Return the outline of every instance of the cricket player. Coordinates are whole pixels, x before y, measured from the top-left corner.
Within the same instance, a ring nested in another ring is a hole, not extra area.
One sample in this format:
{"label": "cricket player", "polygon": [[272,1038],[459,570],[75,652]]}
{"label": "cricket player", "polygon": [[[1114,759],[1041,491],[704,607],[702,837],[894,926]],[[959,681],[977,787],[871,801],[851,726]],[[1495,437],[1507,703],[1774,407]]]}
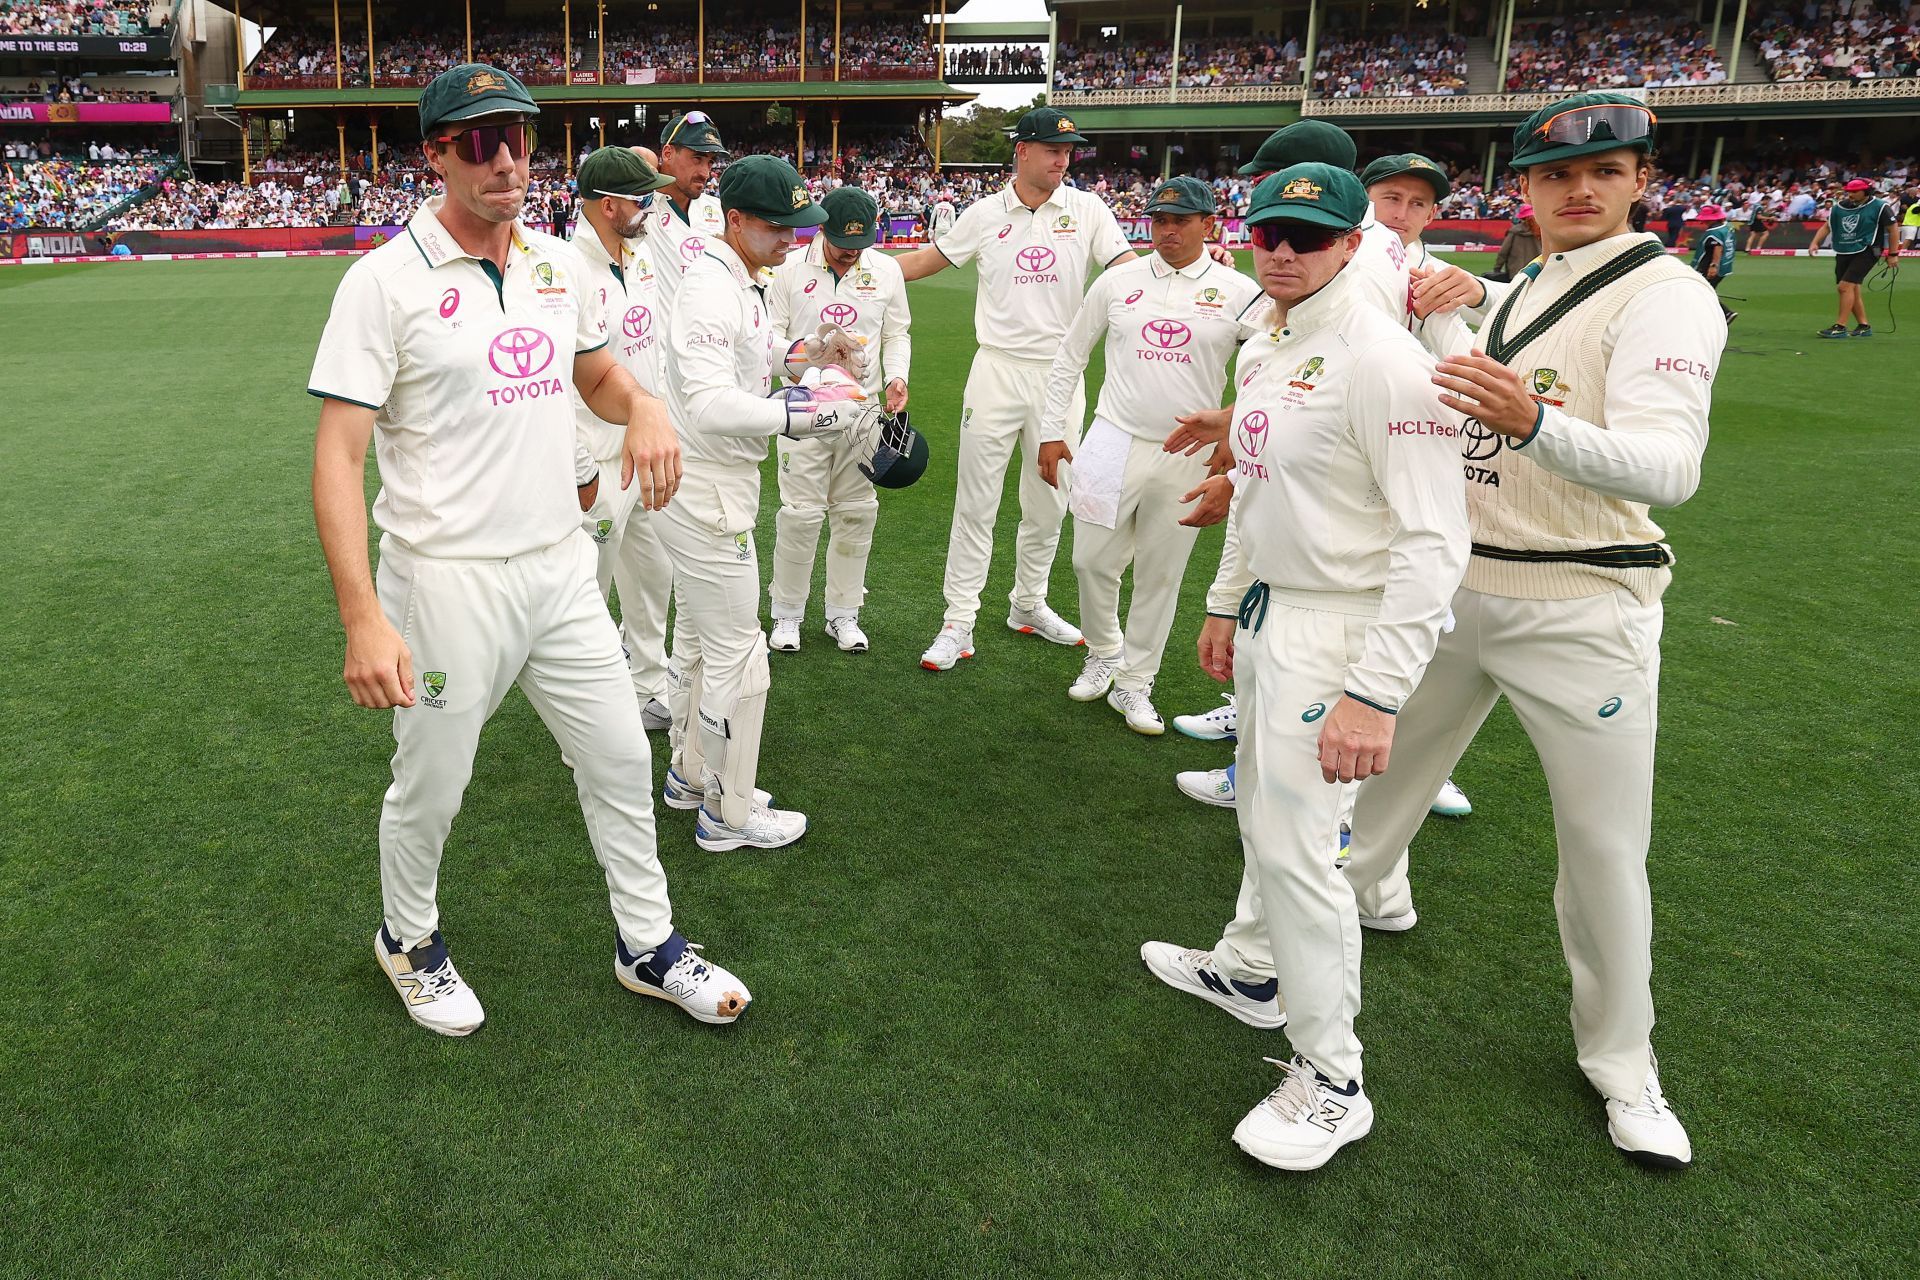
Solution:
{"label": "cricket player", "polygon": [[1359,989],[1360,928],[1353,894],[1331,855],[1346,784],[1386,772],[1395,752],[1395,716],[1421,679],[1468,558],[1467,513],[1459,469],[1460,419],[1435,403],[1432,360],[1399,320],[1382,314],[1344,270],[1361,249],[1367,194],[1349,169],[1309,162],[1264,178],[1249,198],[1256,278],[1272,303],[1269,329],[1247,342],[1236,370],[1234,533],[1210,594],[1200,653],[1209,675],[1238,682],[1237,810],[1248,871],[1264,904],[1262,950],[1272,961],[1270,973],[1241,968],[1230,938],[1212,953],[1148,942],[1141,955],[1159,977],[1256,1025],[1285,1027],[1295,1051],[1283,1083],[1239,1122],[1234,1142],[1264,1164],[1295,1171],[1317,1168],[1373,1126],[1354,1025]]}
{"label": "cricket player", "polygon": [[[867,399],[882,403],[888,415],[901,413],[908,403],[911,354],[910,316],[904,280],[894,258],[875,249],[882,217],[874,198],[856,186],[840,186],[820,201],[827,219],[804,252],[794,252],[775,272],[765,294],[776,334],[804,342],[824,324],[850,332],[864,344],[868,371],[861,386]],[[770,644],[775,651],[797,651],[822,524],[829,525],[824,628],[842,652],[866,652],[870,642],[859,624],[868,559],[879,509],[874,485],[860,469],[868,453],[861,438],[843,434],[834,440],[781,438],[777,443],[780,503],[770,600],[774,623]]]}
{"label": "cricket player", "polygon": [[1907,203],[1900,224],[1900,240],[1903,250],[1910,250],[1920,247],[1920,187],[1910,188],[1907,194]]}
{"label": "cricket player", "polygon": [[798,243],[794,228],[820,225],[826,217],[789,163],[771,156],[749,156],[730,164],[719,185],[726,228],[690,267],[669,316],[666,370],[671,419],[680,429],[686,462],[683,486],[660,520],[660,535],[672,561],[677,609],[673,739],[675,755],[665,782],[668,804],[699,808],[695,840],[706,851],[781,847],[801,838],[807,827],[804,813],[771,808],[769,795],[755,785],[770,680],[765,637],[758,622],[759,571],[754,539],[760,501],[760,468],[772,436],[833,437],[856,420],[847,402],[817,399],[797,387],[789,397],[770,396],[773,373],[836,364],[862,375],[864,354],[850,336],[839,331],[795,345],[780,340],[764,296],[768,275]]}
{"label": "cricket player", "polygon": [[933,206],[929,227],[929,238],[936,242],[952,232],[957,216],[952,190],[943,190]]}
{"label": "cricket player", "polygon": [[725,232],[724,216],[718,201],[706,191],[712,181],[715,164],[730,157],[713,122],[704,111],[694,110],[670,118],[662,129],[658,169],[673,180],[654,203],[648,230],[663,303],[671,308],[681,279],[702,254],[707,243]]}
{"label": "cricket player", "polygon": [[1662,610],[1674,558],[1648,508],[1684,503],[1699,483],[1713,384],[1727,333],[1710,288],[1687,266],[1664,255],[1658,235],[1631,232],[1629,218],[1649,179],[1656,121],[1647,107],[1619,93],[1583,93],[1542,108],[1514,130],[1512,162],[1542,230],[1544,254],[1503,292],[1474,352],[1441,361],[1434,379],[1448,408],[1468,415],[1464,460],[1474,553],[1452,608],[1458,625],[1442,637],[1422,685],[1398,715],[1392,771],[1362,789],[1354,819],[1348,881],[1360,895],[1390,869],[1420,825],[1428,799],[1503,694],[1536,748],[1549,786],[1558,850],[1555,906],[1572,981],[1572,1026],[1581,1069],[1603,1098],[1612,1142],[1642,1164],[1680,1168],[1692,1160],[1688,1135],[1664,1097],[1651,1045],[1651,897],[1645,868],[1651,832]]}
{"label": "cricket player", "polygon": [[[1073,462],[1069,508],[1075,516],[1074,552],[1088,651],[1082,671],[1066,692],[1076,702],[1105,699],[1134,732],[1158,736],[1165,726],[1150,697],[1175,614],[1179,589],[1199,529],[1180,523],[1195,486],[1209,475],[1209,459],[1167,452],[1162,446],[1181,409],[1218,404],[1240,336],[1239,316],[1260,290],[1251,279],[1213,261],[1205,250],[1217,230],[1213,189],[1193,177],[1176,177],[1160,185],[1145,208],[1152,225],[1154,253],[1109,269],[1093,284],[1051,363],[1036,466],[1049,486],[1062,487],[1061,463]],[[1079,436],[1080,422],[1067,417],[1095,344],[1105,335],[1105,378],[1092,423],[1077,453],[1068,440]],[[1119,621],[1119,588],[1129,565],[1134,578],[1125,633]]]}
{"label": "cricket player", "polygon": [[[1866,315],[1862,286],[1878,255],[1884,254],[1889,262],[1897,261],[1899,251],[1892,234],[1893,211],[1886,201],[1873,193],[1873,184],[1866,179],[1856,178],[1845,183],[1843,197],[1830,207],[1827,220],[1816,230],[1807,255],[1812,256],[1831,235],[1835,257],[1835,277],[1839,304],[1837,322],[1816,335],[1823,338],[1871,337],[1873,332]],[[1857,320],[1850,333],[1845,326],[1849,317]]]}
{"label": "cricket player", "polygon": [[[1692,266],[1716,292],[1721,284],[1734,269],[1735,259],[1733,234],[1724,210],[1716,203],[1707,203],[1696,212],[1696,226],[1700,228],[1696,235]],[[1720,304],[1724,319],[1730,325],[1738,313]]]}
{"label": "cricket player", "polygon": [[[944,239],[896,258],[907,282],[979,259],[974,315],[979,346],[964,391],[957,482],[944,586],[946,613],[942,628],[922,657],[922,667],[942,672],[975,652],[974,625],[992,554],[992,533],[1009,457],[1017,442],[1025,459],[1037,459],[1050,363],[1079,306],[1094,267],[1110,267],[1135,256],[1110,208],[1098,196],[1062,184],[1076,146],[1087,142],[1064,112],[1045,106],[1023,114],[1014,131],[1014,178],[1006,187],[971,204]],[[1084,643],[1081,631],[1048,606],[1045,593],[1066,507],[1066,494],[1043,481],[1036,466],[1020,468],[1016,573],[1007,626],[1068,647]],[[1076,426],[1084,414],[1084,388],[1075,390],[1063,418]],[[1078,444],[1077,430],[1066,443]]]}
{"label": "cricket player", "polygon": [[[446,190],[423,204],[400,236],[359,259],[342,278],[318,351],[308,391],[321,399],[313,478],[316,521],[346,632],[345,679],[357,705],[392,709],[396,749],[379,827],[384,918],[373,939],[376,958],[415,1022],[445,1036],[467,1036],[484,1022],[483,1006],[452,964],[435,903],[442,848],[469,781],[480,730],[516,682],[572,761],[589,840],[604,869],[616,926],[614,975],[631,990],[670,1001],[705,1023],[732,1023],[752,1000],[739,979],[696,953],[675,926],[656,849],[648,748],[613,626],[594,579],[595,548],[579,524],[598,487],[631,484],[651,510],[668,504],[680,479],[679,452],[663,409],[609,353],[598,307],[571,247],[522,224],[538,108],[517,78],[487,65],[463,64],[437,77],[419,98],[424,158]],[[605,420],[626,423],[620,474],[581,474],[571,400],[575,392]],[[377,585],[367,560],[364,464],[372,439],[382,484],[373,512],[382,532]]]}
{"label": "cricket player", "polygon": [[[664,316],[651,248],[644,237],[652,193],[672,183],[635,150],[614,145],[594,152],[578,169],[582,229],[571,241],[582,260],[581,274],[602,317],[612,354],[649,395],[663,397]],[[667,609],[671,588],[671,567],[654,527],[654,517],[638,505],[636,488],[603,483],[584,523],[599,552],[596,575],[603,597],[617,584],[622,611],[621,628],[632,682],[646,729],[654,731],[670,727],[665,652]],[[619,429],[605,422],[575,393],[575,418],[580,441],[604,475],[618,470],[623,438]]]}

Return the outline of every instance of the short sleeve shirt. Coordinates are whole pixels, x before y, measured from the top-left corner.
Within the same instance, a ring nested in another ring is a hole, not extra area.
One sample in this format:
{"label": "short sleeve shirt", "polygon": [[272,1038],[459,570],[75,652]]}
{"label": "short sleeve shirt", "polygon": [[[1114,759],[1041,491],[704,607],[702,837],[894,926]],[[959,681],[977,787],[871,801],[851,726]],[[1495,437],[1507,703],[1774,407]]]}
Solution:
{"label": "short sleeve shirt", "polygon": [[[591,225],[584,222],[571,243],[580,257],[583,286],[603,320],[611,352],[649,394],[662,398],[665,318],[647,241],[642,237],[621,241],[621,262],[614,264]],[[602,420],[577,393],[575,399],[576,422],[581,438],[595,458],[602,461],[618,457],[624,442],[624,426]]]}
{"label": "short sleeve shirt", "polygon": [[708,244],[719,240],[725,231],[724,213],[717,199],[706,193],[692,201],[684,216],[665,193],[656,193],[650,212],[647,238],[659,280],[662,303],[670,308],[676,294],[679,283],[691,266],[701,258]]}

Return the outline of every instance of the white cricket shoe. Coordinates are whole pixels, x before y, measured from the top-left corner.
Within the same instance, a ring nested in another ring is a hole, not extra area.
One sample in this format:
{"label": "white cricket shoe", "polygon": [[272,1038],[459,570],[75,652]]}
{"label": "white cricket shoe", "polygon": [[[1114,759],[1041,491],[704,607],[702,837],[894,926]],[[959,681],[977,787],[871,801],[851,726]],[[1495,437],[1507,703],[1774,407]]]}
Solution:
{"label": "white cricket shoe", "polygon": [[699,810],[696,821],[696,842],[701,849],[711,852],[729,851],[745,847],[763,849],[779,848],[793,843],[803,836],[808,826],[805,813],[771,808],[757,799],[750,809],[746,824],[737,827],[727,824],[703,805]]}
{"label": "white cricket shoe", "polygon": [[736,1021],[752,1002],[751,994],[738,977],[698,955],[699,945],[690,942],[677,929],[658,948],[641,954],[631,953],[616,930],[615,977],[627,990],[669,1001],[702,1023],[725,1025]]}
{"label": "white cricket shoe", "polygon": [[[694,810],[701,807],[705,799],[705,790],[694,788],[669,765],[663,789],[662,801],[669,807],[682,810]],[[755,804],[770,806],[773,798],[769,791],[755,787]]]}
{"label": "white cricket shoe", "polygon": [[1202,714],[1176,716],[1172,722],[1176,731],[1186,736],[1201,740],[1237,740],[1237,705],[1235,695],[1227,694],[1223,706]]}
{"label": "white cricket shoe", "polygon": [[1288,1021],[1277,996],[1277,978],[1256,985],[1225,978],[1218,970],[1211,951],[1178,947],[1168,942],[1150,941],[1142,944],[1140,951],[1141,958],[1151,972],[1168,986],[1216,1005],[1247,1025],[1263,1029],[1278,1029]]}
{"label": "white cricket shoe", "polygon": [[1286,1072],[1286,1080],[1239,1122],[1233,1133],[1234,1144],[1264,1164],[1285,1170],[1304,1171],[1320,1168],[1342,1147],[1365,1136],[1373,1126],[1373,1109],[1358,1080],[1338,1088],[1305,1059],[1297,1055],[1290,1061],[1265,1058]]}
{"label": "white cricket shoe", "polygon": [[1160,714],[1150,701],[1150,691],[1114,688],[1108,695],[1106,701],[1110,707],[1124,716],[1128,728],[1137,733],[1149,736],[1158,736],[1164,734],[1165,724]]}
{"label": "white cricket shoe", "polygon": [[829,618],[825,624],[825,633],[834,640],[842,652],[867,652],[869,648],[869,639],[860,627],[857,617],[844,616],[837,618]]}
{"label": "white cricket shoe", "polygon": [[800,647],[800,619],[776,619],[768,643],[772,650],[784,652],[797,652]]}
{"label": "white cricket shoe", "polygon": [[1078,702],[1091,702],[1107,694],[1112,686],[1115,674],[1120,666],[1120,656],[1103,657],[1090,651],[1085,660],[1082,671],[1068,689],[1069,698]]}
{"label": "white cricket shoe", "polygon": [[670,708],[658,698],[649,698],[643,706],[641,710],[643,729],[648,732],[659,732],[671,728],[672,714]]}
{"label": "white cricket shoe", "polygon": [[1636,1162],[1649,1167],[1668,1169],[1686,1169],[1693,1161],[1690,1141],[1684,1127],[1663,1096],[1655,1064],[1649,1071],[1642,1093],[1637,1099],[1630,1101],[1608,1097],[1605,1102],[1609,1136],[1615,1145]]}
{"label": "white cricket shoe", "polygon": [[970,631],[950,623],[943,626],[932,645],[923,653],[920,665],[927,670],[940,671],[950,670],[959,659],[974,657],[973,639]]}
{"label": "white cricket shoe", "polygon": [[478,1029],[484,1022],[484,1012],[475,992],[462,979],[452,963],[442,935],[437,929],[428,939],[411,950],[404,950],[383,922],[372,940],[377,961],[401,998],[409,1016],[419,1025],[444,1036],[463,1037]]}
{"label": "white cricket shoe", "polygon": [[1033,634],[1053,643],[1070,647],[1084,644],[1083,634],[1078,628],[1064,619],[1043,601],[1032,609],[1011,608],[1006,624],[1010,629],[1023,634]]}
{"label": "white cricket shoe", "polygon": [[1233,808],[1235,804],[1235,781],[1231,767],[1205,771],[1184,771],[1176,774],[1176,785],[1183,794],[1210,805]]}
{"label": "white cricket shoe", "polygon": [[1410,906],[1405,913],[1393,916],[1375,917],[1363,915],[1358,917],[1358,922],[1362,928],[1375,932],[1388,933],[1402,933],[1414,928],[1418,920],[1417,911]]}
{"label": "white cricket shoe", "polygon": [[1434,815],[1449,817],[1465,817],[1472,813],[1472,804],[1452,779],[1448,778],[1443,784],[1431,806],[1431,811]]}

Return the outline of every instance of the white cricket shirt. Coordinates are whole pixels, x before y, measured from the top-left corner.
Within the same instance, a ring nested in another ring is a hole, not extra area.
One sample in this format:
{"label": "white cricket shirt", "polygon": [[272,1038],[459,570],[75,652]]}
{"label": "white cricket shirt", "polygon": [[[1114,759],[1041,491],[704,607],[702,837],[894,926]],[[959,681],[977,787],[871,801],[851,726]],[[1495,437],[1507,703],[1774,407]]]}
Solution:
{"label": "white cricket shirt", "polygon": [[776,360],[784,356],[786,344],[776,332],[764,293],[772,272],[751,272],[724,239],[715,239],[687,272],[669,313],[665,369],[671,419],[679,431],[685,459],[755,474],[768,449],[768,439],[786,428],[787,416],[784,402],[768,399]]}
{"label": "white cricket shirt", "polygon": [[1023,206],[1010,183],[999,192],[981,198],[959,216],[951,232],[937,241],[935,247],[957,267],[978,259],[975,317],[978,344],[1012,358],[1039,363],[1050,362],[1079,308],[1094,267],[1105,267],[1131,249],[1110,208],[1095,195],[1062,184],[1035,210]]}
{"label": "white cricket shirt", "polygon": [[647,238],[659,280],[660,295],[663,303],[670,308],[680,281],[709,244],[720,240],[725,230],[724,213],[717,199],[709,194],[703,194],[691,202],[684,215],[664,191],[657,193],[648,214]]}
{"label": "white cricket shirt", "polygon": [[372,512],[378,527],[424,556],[499,560],[551,546],[578,529],[572,358],[605,345],[603,323],[578,277],[580,258],[566,243],[515,222],[504,271],[461,250],[436,217],[445,197],[425,201],[399,236],[356,261],[338,287],[309,381],[308,393],[376,409],[374,448],[382,486]]}
{"label": "white cricket shirt", "polygon": [[805,247],[792,253],[774,272],[766,297],[785,350],[793,341],[815,334],[821,322],[831,322],[865,339],[868,370],[863,385],[869,397],[879,397],[886,383],[896,379],[908,382],[911,358],[910,314],[903,273],[894,258],[873,248],[863,250],[856,265],[844,276],[836,276],[822,254],[823,238],[818,232]]}
{"label": "white cricket shirt", "polygon": [[1176,427],[1176,415],[1218,407],[1228,367],[1241,336],[1239,314],[1262,292],[1252,279],[1216,263],[1204,251],[1192,264],[1175,270],[1156,253],[1122,264],[1104,273],[1093,285],[1061,343],[1050,369],[1040,431],[1042,441],[1061,441],[1082,425],[1066,419],[1095,342],[1105,333],[1105,375],[1095,414],[1135,437],[1161,441]]}
{"label": "white cricket shirt", "polygon": [[[657,282],[644,236],[621,241],[621,261],[614,263],[591,224],[582,219],[581,228],[571,242],[581,260],[580,277],[602,319],[611,352],[649,394],[663,397],[664,315]],[[626,426],[602,420],[577,392],[574,397],[576,425],[580,441],[595,460],[607,460],[622,455]]]}

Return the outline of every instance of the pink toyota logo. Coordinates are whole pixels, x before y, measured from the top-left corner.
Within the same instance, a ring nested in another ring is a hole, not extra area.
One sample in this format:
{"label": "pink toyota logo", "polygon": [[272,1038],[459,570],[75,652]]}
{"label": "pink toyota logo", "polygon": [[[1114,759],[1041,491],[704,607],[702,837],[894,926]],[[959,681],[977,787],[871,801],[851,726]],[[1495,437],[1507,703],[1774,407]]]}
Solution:
{"label": "pink toyota logo", "polygon": [[1269,426],[1268,416],[1263,412],[1258,410],[1247,413],[1241,420],[1238,430],[1238,439],[1248,458],[1258,457],[1267,442]]}
{"label": "pink toyota logo", "polygon": [[858,318],[857,309],[851,304],[843,302],[835,302],[821,308],[821,318],[827,322],[845,328],[855,323]]}
{"label": "pink toyota logo", "polygon": [[650,310],[644,306],[636,305],[627,310],[622,321],[622,331],[629,338],[640,339],[650,335],[652,321]]}
{"label": "pink toyota logo", "polygon": [[1052,249],[1041,246],[1030,246],[1017,251],[1016,261],[1021,268],[1030,273],[1037,273],[1052,267],[1055,261],[1055,254]]}
{"label": "pink toyota logo", "polygon": [[442,318],[450,318],[458,308],[460,299],[458,288],[449,288],[443,295],[439,304],[439,313]]}
{"label": "pink toyota logo", "polygon": [[542,372],[552,363],[555,353],[553,340],[541,330],[524,327],[514,327],[501,332],[491,343],[488,357],[491,367],[503,376],[516,379],[524,379]]}
{"label": "pink toyota logo", "polygon": [[1184,346],[1190,341],[1192,334],[1189,326],[1176,321],[1161,319],[1147,321],[1141,331],[1144,340],[1164,350],[1177,349]]}
{"label": "pink toyota logo", "polygon": [[703,237],[693,236],[682,241],[680,247],[680,253],[684,260],[691,263],[702,255],[705,249],[705,243]]}

